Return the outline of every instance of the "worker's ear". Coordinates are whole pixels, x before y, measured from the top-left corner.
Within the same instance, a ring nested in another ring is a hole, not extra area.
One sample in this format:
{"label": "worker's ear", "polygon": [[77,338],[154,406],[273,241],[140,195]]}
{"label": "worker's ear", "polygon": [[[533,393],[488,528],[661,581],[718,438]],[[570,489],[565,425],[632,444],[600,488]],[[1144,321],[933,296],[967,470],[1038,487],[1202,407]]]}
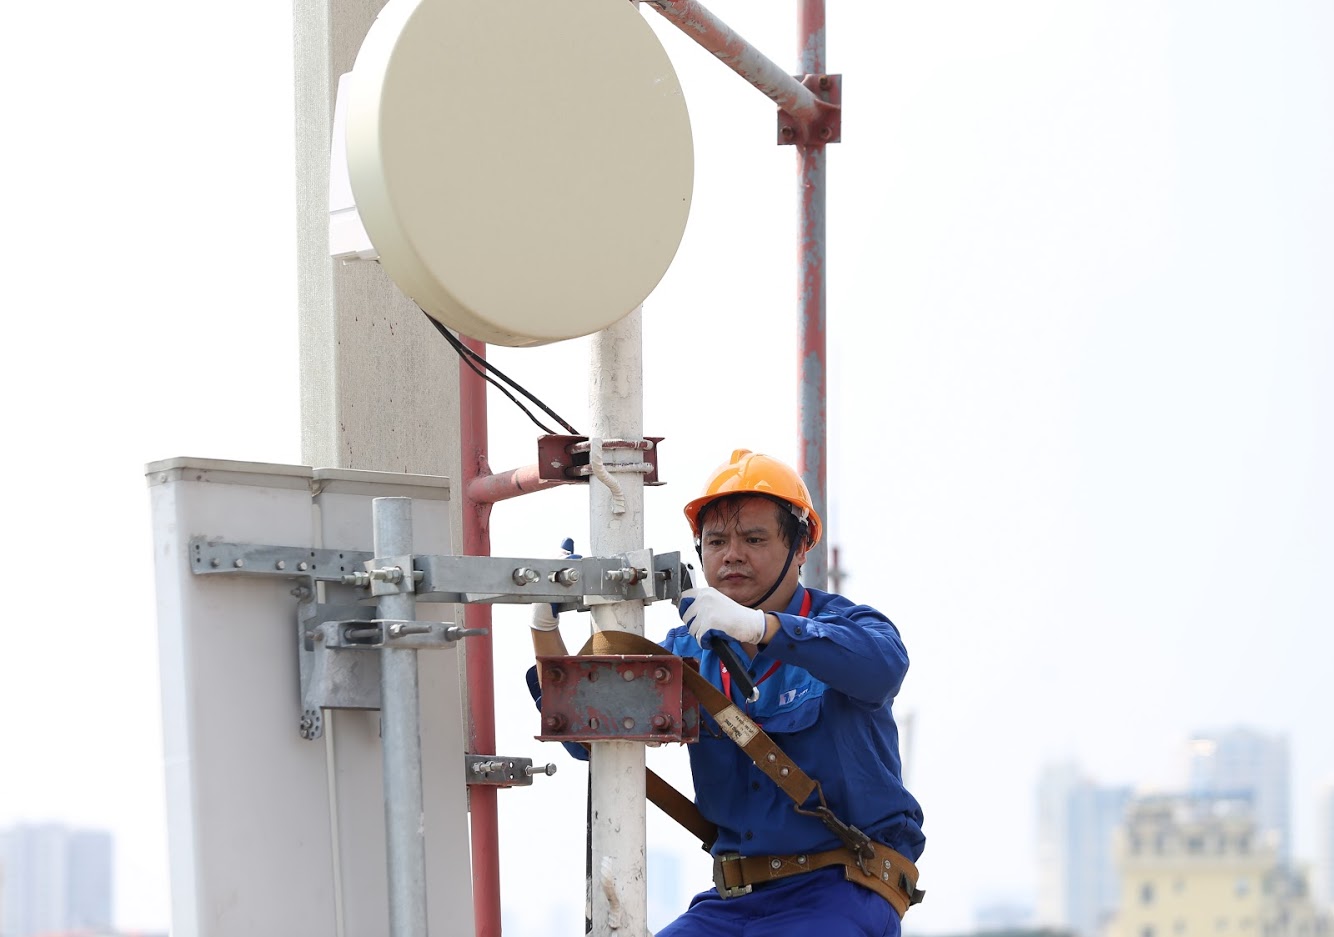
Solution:
{"label": "worker's ear", "polygon": [[808,553],[810,548],[810,542],[803,527],[801,534],[801,540],[800,545],[794,555],[794,561],[798,568],[804,565]]}

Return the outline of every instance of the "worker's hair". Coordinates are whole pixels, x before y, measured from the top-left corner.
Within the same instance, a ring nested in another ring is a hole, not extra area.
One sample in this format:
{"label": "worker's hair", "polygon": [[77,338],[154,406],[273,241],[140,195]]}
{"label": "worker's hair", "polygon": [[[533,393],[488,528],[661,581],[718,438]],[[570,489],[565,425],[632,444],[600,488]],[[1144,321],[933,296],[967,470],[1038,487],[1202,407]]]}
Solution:
{"label": "worker's hair", "polygon": [[795,514],[788,502],[772,496],[751,492],[737,492],[710,501],[700,509],[697,520],[698,528],[701,532],[700,545],[709,518],[717,513],[725,525],[735,524],[745,501],[752,498],[761,498],[773,503],[777,511],[780,535],[784,544],[790,547],[795,541],[807,546],[810,538],[810,525]]}

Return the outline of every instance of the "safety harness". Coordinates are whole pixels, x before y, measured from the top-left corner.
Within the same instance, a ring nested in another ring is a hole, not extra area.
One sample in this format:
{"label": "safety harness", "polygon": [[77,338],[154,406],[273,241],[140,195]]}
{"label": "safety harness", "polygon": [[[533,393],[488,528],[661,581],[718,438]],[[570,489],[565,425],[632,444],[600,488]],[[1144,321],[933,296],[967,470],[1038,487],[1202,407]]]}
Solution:
{"label": "safety harness", "polygon": [[[733,852],[715,858],[714,879],[719,895],[727,898],[749,893],[754,885],[831,866],[843,866],[846,879],[884,896],[902,917],[911,906],[921,902],[926,892],[917,889],[918,871],[910,860],[884,845],[871,840],[861,830],[840,820],[827,806],[820,783],[807,775],[772,739],[731,700],[701,676],[695,666],[682,667],[686,686],[718,725],[793,802],[796,813],[817,818],[844,844],[841,848],[818,853],[783,856],[742,856]],[[707,850],[717,838],[717,827],[700,813],[696,805],[649,769],[646,774],[646,797],[704,843]],[[595,632],[581,650],[580,655],[634,655],[671,656],[661,646],[640,636],[618,631]],[[819,805],[809,809],[802,806],[816,793]]]}

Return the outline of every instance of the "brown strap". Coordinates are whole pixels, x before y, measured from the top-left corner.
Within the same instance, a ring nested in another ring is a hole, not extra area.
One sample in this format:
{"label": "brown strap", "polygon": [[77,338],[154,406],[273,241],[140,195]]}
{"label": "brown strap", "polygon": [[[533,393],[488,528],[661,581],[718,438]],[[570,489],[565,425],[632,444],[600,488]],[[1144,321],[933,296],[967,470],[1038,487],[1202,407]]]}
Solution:
{"label": "brown strap", "polygon": [[705,818],[691,801],[650,769],[646,769],[646,795],[648,800],[702,841],[706,849],[717,839],[718,831],[717,826]]}

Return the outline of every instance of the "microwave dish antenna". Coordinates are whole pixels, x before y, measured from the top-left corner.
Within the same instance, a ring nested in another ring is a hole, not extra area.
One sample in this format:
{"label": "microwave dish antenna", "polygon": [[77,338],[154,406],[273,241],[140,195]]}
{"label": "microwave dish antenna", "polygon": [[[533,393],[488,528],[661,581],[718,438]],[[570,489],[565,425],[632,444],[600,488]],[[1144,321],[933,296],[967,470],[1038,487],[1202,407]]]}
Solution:
{"label": "microwave dish antenna", "polygon": [[368,33],[346,82],[345,146],[347,177],[361,222],[381,264],[395,283],[437,321],[474,339],[509,346],[537,345],[590,334],[613,324],[641,304],[667,271],[684,234],[693,186],[693,142],[683,91],[666,52],[634,6],[624,0],[390,0]]}

